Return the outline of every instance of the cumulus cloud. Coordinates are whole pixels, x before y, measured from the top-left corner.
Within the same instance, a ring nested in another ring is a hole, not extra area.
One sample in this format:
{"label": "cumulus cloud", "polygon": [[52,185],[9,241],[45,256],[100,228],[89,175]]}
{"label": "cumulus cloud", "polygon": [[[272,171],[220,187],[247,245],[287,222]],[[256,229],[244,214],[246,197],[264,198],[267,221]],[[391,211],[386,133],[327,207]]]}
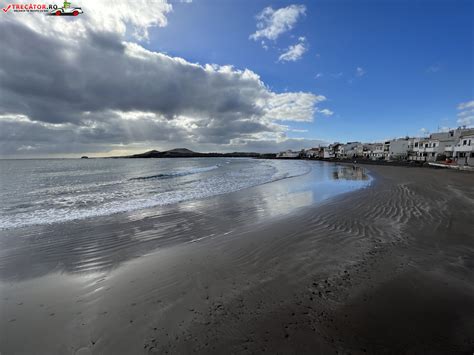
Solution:
{"label": "cumulus cloud", "polygon": [[278,61],[296,61],[302,58],[303,54],[307,51],[307,48],[305,42],[305,37],[300,37],[298,43],[289,47],[284,53],[280,55]]}
{"label": "cumulus cloud", "polygon": [[474,115],[470,115],[472,116],[467,116],[458,118],[457,123],[464,126],[473,126],[474,124]]}
{"label": "cumulus cloud", "polygon": [[262,10],[262,12],[257,15],[257,31],[249,36],[250,39],[257,40],[262,39],[275,40],[282,34],[292,29],[298,21],[300,17],[304,16],[307,8],[303,5],[291,5],[286,7],[275,10],[271,7],[267,7]]}
{"label": "cumulus cloud", "polygon": [[474,108],[470,109],[465,109],[457,114],[458,117],[464,117],[472,115],[474,115]]}
{"label": "cumulus cloud", "polygon": [[272,120],[286,121],[291,120],[289,121],[311,122],[316,109],[315,106],[318,103],[326,100],[326,97],[309,93],[299,92],[293,93],[272,94],[271,98],[267,102],[265,116],[266,117]]}
{"label": "cumulus cloud", "polygon": [[472,101],[463,102],[465,103],[460,103],[458,106],[458,110],[463,110],[471,108],[474,108],[474,100],[470,100]]}
{"label": "cumulus cloud", "polygon": [[268,148],[285,142],[287,128],[281,124],[285,121],[312,121],[318,103],[324,100],[324,96],[306,92],[278,93],[271,91],[256,73],[250,70],[212,64],[201,65],[176,57],[148,50],[132,39],[147,39],[150,27],[167,25],[166,15],[173,9],[164,1],[149,2],[139,1],[132,7],[118,4],[117,12],[105,20],[99,10],[96,15],[97,3],[83,3],[84,16],[65,18],[53,18],[36,14],[25,16],[6,16],[0,23],[0,142],[0,154],[5,155],[19,153],[57,153],[103,151],[130,146],[142,146],[159,143],[164,148],[180,145],[211,150],[233,150],[237,147],[258,147],[266,151],[257,141],[266,142]]}
{"label": "cumulus cloud", "polygon": [[[143,40],[148,39],[148,29],[155,27],[164,27],[168,24],[166,16],[173,10],[172,5],[165,0],[135,0],[132,6],[128,0],[115,0],[113,3],[113,12],[110,3],[105,1],[89,0],[81,0],[81,4],[84,14],[75,19],[58,18],[55,20],[41,14],[37,14],[25,16],[11,16],[25,24],[36,32],[44,34],[53,34],[57,37],[66,38],[73,42],[77,39],[86,36],[87,32],[110,32],[122,35],[129,35],[136,39]],[[17,17],[21,17],[20,21]]]}
{"label": "cumulus cloud", "polygon": [[460,103],[457,108],[460,112],[456,115],[458,116],[457,123],[461,125],[469,126],[473,126],[474,124],[474,100],[473,100],[462,103]]}

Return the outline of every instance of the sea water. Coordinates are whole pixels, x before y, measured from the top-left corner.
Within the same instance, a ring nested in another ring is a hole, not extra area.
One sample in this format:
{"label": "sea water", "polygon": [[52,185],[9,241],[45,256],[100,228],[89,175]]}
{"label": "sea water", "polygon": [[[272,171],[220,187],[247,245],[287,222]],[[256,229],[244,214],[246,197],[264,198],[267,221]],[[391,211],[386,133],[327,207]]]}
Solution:
{"label": "sea water", "polygon": [[223,194],[279,180],[308,174],[312,168],[305,161],[267,160],[244,158],[180,158],[178,159],[72,159],[0,160],[0,229],[11,229],[25,226],[57,223],[124,212],[206,198],[216,195]]}

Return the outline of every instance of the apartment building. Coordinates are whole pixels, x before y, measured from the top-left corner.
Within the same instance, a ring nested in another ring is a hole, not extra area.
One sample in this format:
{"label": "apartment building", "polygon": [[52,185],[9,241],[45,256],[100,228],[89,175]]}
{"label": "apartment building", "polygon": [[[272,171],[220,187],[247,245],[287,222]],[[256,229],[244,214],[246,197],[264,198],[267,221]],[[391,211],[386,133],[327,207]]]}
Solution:
{"label": "apartment building", "polygon": [[474,166],[474,129],[469,129],[462,131],[456,144],[453,148],[453,157],[455,162],[460,165],[465,165]]}

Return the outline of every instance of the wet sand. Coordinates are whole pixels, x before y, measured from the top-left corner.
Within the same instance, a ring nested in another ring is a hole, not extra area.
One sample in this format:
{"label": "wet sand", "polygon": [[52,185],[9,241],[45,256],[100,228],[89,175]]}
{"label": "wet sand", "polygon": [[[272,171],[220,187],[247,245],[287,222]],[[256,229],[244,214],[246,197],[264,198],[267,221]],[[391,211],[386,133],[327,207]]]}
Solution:
{"label": "wet sand", "polygon": [[276,197],[263,204],[266,194],[277,194],[299,182],[295,179],[165,209],[149,211],[127,218],[113,216],[95,221],[71,223],[55,227],[38,227],[15,233],[0,233],[0,353],[5,354],[34,354],[241,353],[441,353],[473,353],[474,347],[474,174],[417,168],[372,166],[368,169],[375,178],[371,187],[342,195],[314,204],[315,197],[304,191],[280,202]]}

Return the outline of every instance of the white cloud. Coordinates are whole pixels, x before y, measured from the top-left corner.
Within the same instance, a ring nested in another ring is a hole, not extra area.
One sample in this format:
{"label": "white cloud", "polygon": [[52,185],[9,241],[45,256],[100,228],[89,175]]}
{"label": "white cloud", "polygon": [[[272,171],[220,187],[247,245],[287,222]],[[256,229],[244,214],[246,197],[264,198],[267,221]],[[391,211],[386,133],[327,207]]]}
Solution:
{"label": "white cloud", "polygon": [[320,113],[326,116],[331,116],[335,113],[334,112],[328,109],[323,109],[318,111],[320,112]]}
{"label": "white cloud", "polygon": [[365,75],[366,73],[366,71],[361,67],[357,67],[355,72],[355,76],[357,77],[361,77]]}
{"label": "white cloud", "polygon": [[305,15],[306,9],[305,5],[291,5],[286,7],[275,10],[271,7],[264,8],[261,13],[257,15],[257,31],[249,36],[249,38],[255,40],[262,39],[275,40],[282,34],[290,30],[294,27],[301,16]]}
{"label": "white cloud", "polygon": [[81,5],[85,13],[81,18],[86,17],[90,18],[94,27],[100,26],[104,29],[118,31],[122,34],[125,34],[127,27],[132,29],[132,34],[138,39],[148,39],[148,29],[151,27],[163,27],[167,25],[167,20],[166,15],[172,11],[172,5],[168,4],[166,0],[156,0],[152,1],[146,0],[134,0],[132,7],[129,0],[114,0],[112,6],[108,1],[86,0],[82,0]]}
{"label": "white cloud", "polygon": [[29,145],[23,145],[21,146],[16,150],[21,151],[28,151],[35,150],[36,148],[36,147]]}
{"label": "white cloud", "polygon": [[94,31],[99,33],[103,32],[112,33],[121,36],[128,34],[139,40],[148,40],[148,29],[155,27],[164,27],[168,24],[166,15],[172,11],[172,5],[165,0],[156,0],[152,1],[144,0],[137,0],[133,2],[133,7],[128,0],[115,0],[112,5],[106,1],[88,0],[82,0],[80,5],[85,13],[76,18],[64,17],[55,18],[53,22],[49,16],[34,15],[30,16],[21,16],[21,21],[36,32],[57,38],[67,38],[70,43],[76,43],[89,32]]}
{"label": "white cloud", "polygon": [[462,117],[470,115],[474,115],[474,108],[472,109],[467,109],[463,111],[458,113],[457,115],[458,117]]}
{"label": "white cloud", "polygon": [[324,74],[322,73],[317,73],[315,77],[317,79],[323,77]]}
{"label": "white cloud", "polygon": [[458,106],[458,110],[462,110],[470,108],[474,108],[474,100],[470,100],[472,101],[463,102],[465,103],[460,103]]}
{"label": "white cloud", "polygon": [[264,116],[272,120],[287,121],[297,121],[308,122],[312,121],[316,109],[315,106],[318,103],[326,100],[326,97],[309,93],[298,92],[296,93],[289,93],[273,94],[266,104],[266,114]]}
{"label": "white cloud", "polygon": [[470,126],[468,127],[474,126],[474,100],[473,100],[462,103],[460,103],[457,108],[461,111],[456,115],[458,116],[457,123],[464,126]]}
{"label": "white cloud", "polygon": [[474,115],[472,116],[466,116],[458,119],[457,122],[458,124],[463,125],[469,126],[474,125]]}
{"label": "white cloud", "polygon": [[307,51],[307,48],[305,44],[305,40],[304,36],[299,38],[299,43],[296,44],[289,47],[285,52],[280,55],[278,61],[296,61],[302,58],[303,54]]}

